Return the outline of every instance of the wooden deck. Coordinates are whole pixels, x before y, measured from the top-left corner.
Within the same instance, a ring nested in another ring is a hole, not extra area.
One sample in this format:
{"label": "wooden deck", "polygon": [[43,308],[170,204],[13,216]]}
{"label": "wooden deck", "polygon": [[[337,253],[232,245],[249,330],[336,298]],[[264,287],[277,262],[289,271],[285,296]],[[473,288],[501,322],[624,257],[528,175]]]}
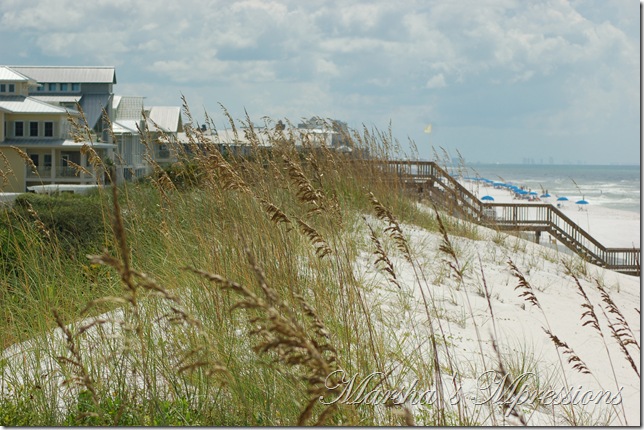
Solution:
{"label": "wooden deck", "polygon": [[453,215],[495,229],[507,231],[533,231],[538,239],[542,232],[546,232],[590,263],[623,273],[640,276],[640,248],[608,248],[604,246],[553,205],[534,203],[492,203],[482,202],[435,162],[407,161],[379,161],[379,169],[395,176],[405,187],[413,187],[417,192]]}

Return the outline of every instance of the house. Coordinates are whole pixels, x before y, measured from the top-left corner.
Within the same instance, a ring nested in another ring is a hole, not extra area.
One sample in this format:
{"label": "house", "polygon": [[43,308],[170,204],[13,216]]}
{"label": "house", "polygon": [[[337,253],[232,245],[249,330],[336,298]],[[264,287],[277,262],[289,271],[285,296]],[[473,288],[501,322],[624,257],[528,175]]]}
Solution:
{"label": "house", "polygon": [[[58,82],[45,82],[45,90],[39,90],[43,85],[38,79],[23,72],[38,73],[42,68],[23,67],[19,68],[0,66],[0,168],[3,172],[0,179],[0,192],[24,192],[30,185],[59,184],[90,184],[104,181],[102,171],[96,171],[88,162],[87,153],[80,150],[86,145],[94,150],[98,156],[104,159],[112,157],[112,151],[116,147],[104,138],[99,139],[90,132],[86,139],[74,139],[69,118],[81,121],[81,114],[72,107],[72,98],[78,98],[79,103],[85,96],[83,91],[85,75],[59,73],[51,75],[47,80],[58,80]],[[94,120],[92,132],[104,135],[101,118],[94,113],[87,121]],[[95,112],[96,97],[90,92],[87,100],[88,112]],[[72,87],[77,94],[71,97]],[[48,100],[41,97],[56,97]],[[60,94],[52,95],[57,90]]]}
{"label": "house", "polygon": [[41,84],[30,89],[29,95],[44,102],[66,108],[76,109],[76,103],[79,104],[87,122],[94,135],[94,142],[102,142],[111,143],[111,139],[108,124],[102,120],[104,110],[111,119],[113,116],[112,109],[113,87],[117,82],[114,67],[79,67],[57,66],[11,66],[11,69],[28,77]]}
{"label": "house", "polygon": [[113,107],[114,117],[112,125],[113,136],[118,149],[115,163],[118,168],[118,178],[127,180],[143,177],[151,172],[152,163],[165,164],[177,161],[176,142],[179,134],[183,132],[183,127],[180,107],[170,106],[154,106],[146,108],[144,104],[144,97],[116,95],[113,100]]}

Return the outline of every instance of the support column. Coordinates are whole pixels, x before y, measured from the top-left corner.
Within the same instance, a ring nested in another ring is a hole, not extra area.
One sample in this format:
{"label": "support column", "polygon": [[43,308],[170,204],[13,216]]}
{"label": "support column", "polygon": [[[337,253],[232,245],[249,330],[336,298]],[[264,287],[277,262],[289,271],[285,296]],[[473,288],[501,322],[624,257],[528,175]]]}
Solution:
{"label": "support column", "polygon": [[541,231],[537,230],[535,233],[535,243],[539,244],[540,242]]}
{"label": "support column", "polygon": [[55,155],[56,151],[54,147],[51,150],[51,167],[50,178],[53,184],[56,176],[57,163],[58,165]]}
{"label": "support column", "polygon": [[[86,154],[82,153],[81,152],[80,165],[84,168],[86,168],[87,161],[87,157]],[[83,169],[80,172],[80,179],[81,183],[84,183],[85,178],[86,180],[86,175]]]}

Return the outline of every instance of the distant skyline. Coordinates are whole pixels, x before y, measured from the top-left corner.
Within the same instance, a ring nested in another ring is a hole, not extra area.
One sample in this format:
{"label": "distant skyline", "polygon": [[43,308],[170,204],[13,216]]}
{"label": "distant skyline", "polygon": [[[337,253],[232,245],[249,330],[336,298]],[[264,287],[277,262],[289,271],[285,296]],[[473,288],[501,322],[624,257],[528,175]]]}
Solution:
{"label": "distant skyline", "polygon": [[[257,125],[264,116],[297,124],[301,119],[316,116],[343,120],[352,128],[391,129],[404,149],[414,140],[422,159],[432,159],[432,148],[461,153],[468,163],[522,163],[526,160],[597,164],[640,164],[640,4],[632,0],[534,0],[406,0],[401,2],[342,0],[254,0],[234,1],[190,0],[160,4],[151,0],[98,0],[87,2],[64,0],[3,0],[0,4],[0,55],[2,65],[116,66],[116,95],[146,96],[146,105],[181,105],[181,93],[186,97],[196,120],[203,123],[205,108],[218,127],[226,125],[219,103],[226,107],[235,119],[243,119],[245,109]],[[431,123],[431,134],[424,132]]]}

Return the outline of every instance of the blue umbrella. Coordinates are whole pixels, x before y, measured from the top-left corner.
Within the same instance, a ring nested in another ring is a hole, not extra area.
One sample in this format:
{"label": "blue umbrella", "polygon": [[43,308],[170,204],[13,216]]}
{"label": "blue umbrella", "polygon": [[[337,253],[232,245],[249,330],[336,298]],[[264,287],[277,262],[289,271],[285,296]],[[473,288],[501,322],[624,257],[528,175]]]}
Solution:
{"label": "blue umbrella", "polygon": [[494,198],[492,196],[486,195],[481,198],[481,200],[486,201],[494,201]]}
{"label": "blue umbrella", "polygon": [[589,204],[589,202],[585,200],[584,201],[583,199],[578,201],[575,203],[581,205],[585,205]]}
{"label": "blue umbrella", "polygon": [[559,201],[568,201],[569,199],[567,197],[563,196],[561,197],[560,197],[556,200]]}
{"label": "blue umbrella", "polygon": [[546,194],[543,194],[539,197],[544,198],[548,198],[552,196],[548,193],[544,193]]}
{"label": "blue umbrella", "polygon": [[529,192],[530,195],[537,195],[538,193],[534,191]]}

